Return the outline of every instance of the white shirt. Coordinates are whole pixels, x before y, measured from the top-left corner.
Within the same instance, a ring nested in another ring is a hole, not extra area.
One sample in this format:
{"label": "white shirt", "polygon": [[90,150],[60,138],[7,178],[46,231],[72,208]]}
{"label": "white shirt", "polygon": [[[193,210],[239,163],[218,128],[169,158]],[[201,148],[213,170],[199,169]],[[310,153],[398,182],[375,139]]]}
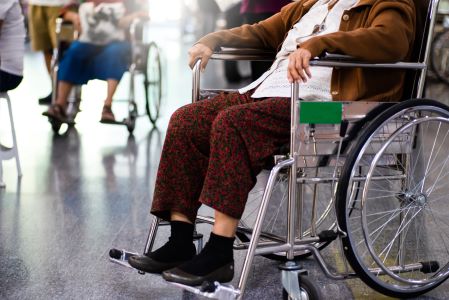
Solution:
{"label": "white shirt", "polygon": [[[318,0],[311,8],[288,33],[287,37],[284,41],[280,51],[276,54],[276,59],[271,68],[258,79],[249,85],[239,90],[241,94],[257,87],[252,96],[253,98],[272,97],[291,97],[291,85],[288,81],[287,75],[288,59],[289,54],[295,51],[298,43],[299,45],[314,36],[326,34],[338,31],[343,13],[355,5],[359,0],[339,0],[330,11],[328,8],[329,0]],[[332,68],[322,67],[311,67],[310,69],[312,76],[306,83],[301,83],[299,90],[299,97],[305,100],[332,101],[332,97],[330,90],[332,72]],[[315,25],[324,24],[324,29],[316,34],[312,35]]]}
{"label": "white shirt", "polygon": [[116,3],[101,3],[95,6],[93,2],[88,2],[82,4],[79,8],[79,14],[82,31],[79,40],[83,42],[94,43],[92,44],[103,45],[113,41],[120,41],[125,39],[125,35],[124,30],[118,27],[118,21],[125,15],[126,11],[124,3],[120,2]]}
{"label": "white shirt", "polygon": [[23,59],[25,47],[25,35],[24,20],[19,0],[0,0],[0,20],[3,20],[3,24],[0,33],[0,70],[16,75],[21,76],[23,73]]}
{"label": "white shirt", "polygon": [[64,6],[74,1],[70,0],[28,0],[28,3],[32,5],[43,6]]}

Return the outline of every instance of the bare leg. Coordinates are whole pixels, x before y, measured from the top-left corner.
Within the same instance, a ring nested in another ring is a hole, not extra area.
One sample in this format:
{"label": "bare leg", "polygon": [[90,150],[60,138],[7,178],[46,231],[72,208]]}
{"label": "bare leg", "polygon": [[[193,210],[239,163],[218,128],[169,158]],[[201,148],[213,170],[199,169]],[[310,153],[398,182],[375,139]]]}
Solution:
{"label": "bare leg", "polygon": [[[227,237],[234,237],[238,224],[239,220],[231,217],[225,214],[215,210],[215,222],[212,230],[214,234]],[[188,223],[193,224],[184,214],[177,212],[171,212],[171,216],[170,221],[179,221]]]}
{"label": "bare leg", "polygon": [[231,217],[227,215],[216,210],[215,211],[215,221],[212,232],[217,235],[231,238],[235,236],[235,234],[239,220]]}
{"label": "bare leg", "polygon": [[71,90],[73,86],[71,83],[64,81],[59,81],[58,84],[58,90],[57,95],[56,104],[60,105],[63,107],[65,107],[66,106],[68,97]]}
{"label": "bare leg", "polygon": [[105,106],[111,107],[113,99],[113,96],[116,90],[119,83],[117,80],[110,79],[108,80],[107,81],[107,97],[104,103]]}
{"label": "bare leg", "polygon": [[170,220],[173,221],[178,221],[185,222],[191,224],[193,223],[183,214],[178,212],[173,212],[175,211],[171,212],[171,216]]}
{"label": "bare leg", "polygon": [[47,70],[50,75],[51,73],[51,63],[53,52],[52,50],[47,50],[45,51],[44,52],[44,57]]}

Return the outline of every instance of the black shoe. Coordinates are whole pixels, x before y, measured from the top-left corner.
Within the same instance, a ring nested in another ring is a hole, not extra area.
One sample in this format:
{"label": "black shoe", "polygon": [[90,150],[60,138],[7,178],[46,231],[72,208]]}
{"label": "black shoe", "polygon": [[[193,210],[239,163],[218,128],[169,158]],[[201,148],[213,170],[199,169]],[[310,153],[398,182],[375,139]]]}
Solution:
{"label": "black shoe", "polygon": [[52,102],[52,93],[49,94],[49,95],[43,98],[38,99],[39,105],[50,105]]}
{"label": "black shoe", "polygon": [[165,245],[154,251],[145,255],[133,256],[128,259],[129,264],[136,269],[149,273],[154,273],[159,274],[166,270],[176,267],[191,260],[196,255],[196,246],[190,241],[185,244],[181,243],[182,244],[177,243],[171,236],[169,240]]}
{"label": "black shoe", "polygon": [[164,262],[158,261],[152,258],[145,255],[141,255],[139,256],[131,256],[128,260],[129,264],[133,267],[137,269],[148,273],[152,273],[159,274],[166,270],[168,270],[178,266],[186,262],[187,261],[171,262]]}
{"label": "black shoe", "polygon": [[162,276],[166,281],[178,283],[191,286],[197,286],[202,284],[206,281],[212,282],[217,281],[221,283],[228,282],[232,280],[234,275],[234,261],[233,261],[203,276],[196,275],[190,274],[184,271],[179,268],[175,268],[162,272]]}

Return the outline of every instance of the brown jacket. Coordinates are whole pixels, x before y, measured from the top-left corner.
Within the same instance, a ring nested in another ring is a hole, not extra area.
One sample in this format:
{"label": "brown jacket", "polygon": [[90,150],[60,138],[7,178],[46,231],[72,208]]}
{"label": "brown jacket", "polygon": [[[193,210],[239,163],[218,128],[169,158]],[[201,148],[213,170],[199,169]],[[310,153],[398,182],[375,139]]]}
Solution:
{"label": "brown jacket", "polygon": [[[314,37],[298,46],[309,50],[313,56],[318,56],[325,52],[350,55],[358,59],[371,62],[390,62],[405,61],[409,59],[411,55],[415,33],[415,8],[412,0],[360,0],[356,6],[343,13],[339,32]],[[317,0],[301,0],[286,6],[277,14],[265,20],[253,25],[244,25],[240,27],[208,34],[198,41],[215,50],[220,46],[253,48],[278,49],[281,45],[288,32],[309,9],[315,4]],[[335,68],[332,75],[331,88],[332,98],[337,101],[399,101],[401,98],[405,72],[397,70],[393,71],[389,70],[349,68]]]}

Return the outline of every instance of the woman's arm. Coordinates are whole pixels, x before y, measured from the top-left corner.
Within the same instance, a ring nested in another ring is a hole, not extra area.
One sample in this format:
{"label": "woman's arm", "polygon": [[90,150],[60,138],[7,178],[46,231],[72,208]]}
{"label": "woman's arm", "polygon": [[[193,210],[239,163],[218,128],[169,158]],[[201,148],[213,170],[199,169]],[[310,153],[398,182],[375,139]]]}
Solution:
{"label": "woman's arm", "polygon": [[304,1],[302,0],[288,5],[282,8],[280,12],[267,19],[255,24],[250,25],[246,24],[242,26],[226,30],[217,31],[209,34],[200,39],[198,43],[202,44],[213,50],[216,50],[220,47],[239,47],[263,49],[277,49],[284,39],[292,24],[295,15],[301,15],[302,13]]}
{"label": "woman's arm", "polygon": [[395,1],[384,1],[372,8],[372,12],[373,20],[370,26],[366,28],[361,28],[347,32],[342,31],[314,37],[297,46],[310,51],[312,57],[319,56],[325,52],[332,53],[349,55],[361,60],[376,62],[393,62],[405,59],[409,53],[414,40],[415,30],[415,10],[412,1],[406,0],[397,0]]}

